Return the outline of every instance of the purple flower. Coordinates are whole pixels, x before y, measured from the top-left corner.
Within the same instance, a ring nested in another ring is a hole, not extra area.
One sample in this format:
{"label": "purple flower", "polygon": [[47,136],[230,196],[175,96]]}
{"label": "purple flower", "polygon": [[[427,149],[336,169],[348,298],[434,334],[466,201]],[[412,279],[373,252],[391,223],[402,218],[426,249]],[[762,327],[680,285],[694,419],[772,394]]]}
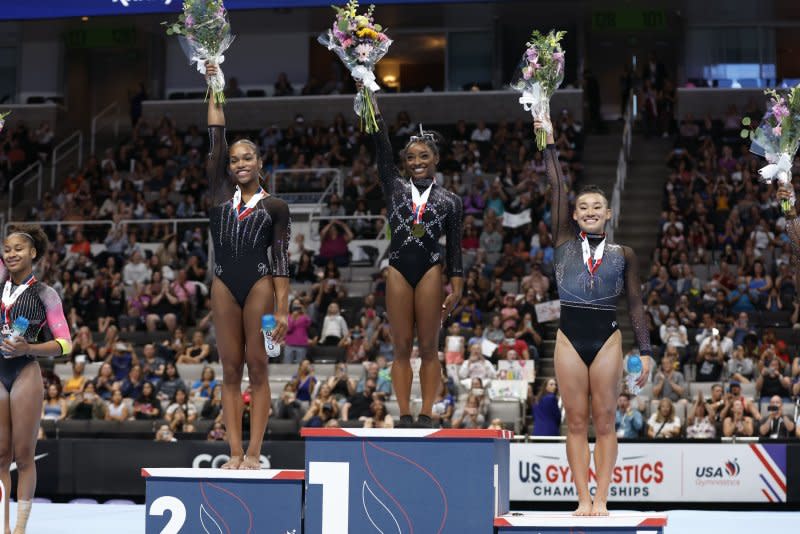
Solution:
{"label": "purple flower", "polygon": [[528,80],[533,77],[535,71],[533,66],[528,66],[523,68],[522,72],[524,80]]}
{"label": "purple flower", "polygon": [[779,124],[779,126],[777,126],[772,129],[772,133],[776,136],[781,136],[782,132],[782,128]]}
{"label": "purple flower", "polygon": [[538,55],[538,50],[534,47],[532,47],[527,49],[526,53],[527,59],[529,63],[537,63],[539,54]]}
{"label": "purple flower", "polygon": [[773,114],[778,122],[782,122],[782,120],[790,115],[789,109],[787,107],[783,98],[777,100],[773,99],[773,105],[772,110]]}
{"label": "purple flower", "polygon": [[190,14],[186,16],[185,21],[185,25],[188,27],[192,27],[194,24],[194,20],[191,14]]}

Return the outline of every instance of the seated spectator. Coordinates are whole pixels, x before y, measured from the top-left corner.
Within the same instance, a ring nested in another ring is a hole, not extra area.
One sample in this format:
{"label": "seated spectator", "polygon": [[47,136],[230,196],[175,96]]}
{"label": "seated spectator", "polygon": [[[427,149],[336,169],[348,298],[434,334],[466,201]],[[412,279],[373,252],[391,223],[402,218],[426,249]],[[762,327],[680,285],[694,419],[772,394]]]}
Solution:
{"label": "seated spectator", "polygon": [[670,398],[666,397],[661,399],[658,406],[658,410],[652,414],[647,423],[647,433],[648,437],[656,439],[660,438],[667,439],[676,438],[680,437],[682,425],[680,419],[675,413],[675,408]]}
{"label": "seated spectator", "polygon": [[479,398],[471,394],[466,399],[464,407],[454,416],[452,424],[453,428],[476,429],[484,428],[485,424],[484,414],[481,412]]}
{"label": "seated spectator", "polygon": [[42,409],[42,420],[54,420],[56,421],[65,419],[68,413],[66,400],[61,396],[61,387],[57,384],[53,383],[48,386],[44,403]]}
{"label": "seated spectator", "polygon": [[177,389],[174,394],[170,404],[166,410],[164,416],[169,424],[172,431],[176,433],[181,432],[194,432],[194,422],[197,417],[196,408],[192,402],[189,402],[186,392],[182,389]]}
{"label": "seated spectator", "polygon": [[[134,399],[139,397],[144,380],[140,364],[133,365],[127,376],[120,384],[119,389],[124,398]],[[113,392],[112,394],[112,401],[113,399]]]}
{"label": "seated spectator", "polygon": [[211,350],[210,345],[205,342],[205,336],[201,330],[195,330],[192,337],[192,345],[186,348],[184,352],[177,356],[177,363],[182,364],[192,363],[197,364],[205,362],[209,357]]}
{"label": "seated spectator", "polygon": [[294,272],[293,280],[299,283],[312,283],[317,281],[317,277],[314,268],[314,264],[312,261],[312,254],[307,251],[302,253],[300,257]]}
{"label": "seated spectator", "polygon": [[133,365],[138,365],[138,358],[131,343],[120,341],[116,341],[105,359],[105,363],[110,363],[114,374],[115,380],[120,381],[125,380]]}
{"label": "seated spectator", "polygon": [[111,400],[107,403],[105,420],[122,422],[129,419],[129,412],[127,404],[124,401],[122,392],[118,389],[115,389],[111,396]]}
{"label": "seated spectator", "polygon": [[138,420],[155,420],[161,418],[162,411],[161,404],[156,395],[153,385],[149,382],[144,382],[141,395],[133,403],[134,418]]}
{"label": "seated spectator", "polygon": [[334,375],[330,377],[326,383],[331,393],[337,402],[341,403],[356,393],[356,385],[354,381],[347,376],[347,365],[342,362],[336,364]]}
{"label": "seated spectator", "polygon": [[352,232],[347,225],[337,220],[333,220],[320,230],[320,237],[321,243],[318,255],[314,260],[315,264],[321,267],[326,265],[330,260],[340,267],[349,265],[349,255],[348,244],[354,237]]}
{"label": "seated spectator", "polygon": [[752,437],[754,434],[754,427],[753,420],[750,416],[745,414],[744,406],[741,400],[736,400],[732,403],[729,415],[723,420],[723,437]]}
{"label": "seated spectator", "polygon": [[122,274],[122,278],[124,283],[129,286],[142,285],[150,280],[151,274],[150,267],[143,260],[142,254],[138,251],[135,251],[130,258],[123,269]]}
{"label": "seated spectator", "polygon": [[372,380],[376,383],[375,392],[375,396],[384,398],[384,400],[390,396],[392,387],[390,370],[386,361],[385,357],[378,356],[375,362],[368,361],[363,363],[364,372],[360,380],[356,385],[356,392],[362,392],[367,381]]}
{"label": "seated spectator", "polygon": [[494,418],[491,422],[488,427],[488,429],[499,430],[504,430],[505,428],[501,419],[499,418]]}
{"label": "seated spectator", "polygon": [[145,318],[145,323],[146,327],[149,332],[154,332],[162,325],[170,332],[174,332],[177,326],[177,315],[180,311],[180,304],[178,299],[168,281],[162,277],[161,271],[154,271],[148,291],[150,297],[150,301]]}
{"label": "seated spectator", "polygon": [[160,426],[156,433],[154,441],[161,442],[177,442],[177,440],[174,436],[174,434],[171,430],[168,425],[165,424]]}
{"label": "seated spectator", "polygon": [[486,385],[496,376],[496,371],[491,362],[484,358],[481,351],[481,346],[476,343],[469,346],[469,354],[468,359],[463,362],[459,368],[458,375],[460,379],[471,379],[478,378],[484,381]]}
{"label": "seated spectator", "polygon": [[384,402],[376,398],[371,405],[370,410],[372,414],[370,417],[363,417],[364,428],[382,428],[389,429],[394,428],[394,421],[392,415],[388,414]]}
{"label": "seated spectator", "polygon": [[504,332],[505,336],[503,340],[497,348],[497,354],[498,360],[508,359],[507,356],[509,352],[514,352],[520,359],[527,360],[531,359],[527,344],[523,340],[516,338],[516,330],[515,325],[511,324],[505,327]]}
{"label": "seated spectator", "polygon": [[491,320],[490,325],[486,329],[484,334],[484,338],[498,345],[504,341],[505,337],[504,331],[502,327],[502,318],[498,315],[494,315]]}
{"label": "seated spectator", "polygon": [[304,411],[300,403],[296,398],[296,381],[290,381],[285,384],[282,392],[276,404],[276,409],[273,415],[279,419],[287,419],[300,421],[304,413]]}
{"label": "seated spectator", "polygon": [[296,396],[299,401],[310,402],[316,387],[317,379],[314,375],[314,370],[310,360],[305,359],[299,363],[297,374],[293,376],[293,379],[297,384]]}
{"label": "seated spectator", "polygon": [[164,376],[159,386],[157,397],[161,402],[168,403],[173,399],[177,390],[182,390],[186,391],[186,384],[181,378],[175,364],[171,362],[168,362],[165,367]]}
{"label": "seated spectator", "polygon": [[375,379],[366,379],[364,386],[363,391],[350,397],[344,405],[341,412],[341,419],[344,421],[356,421],[363,417],[370,417],[373,415],[371,410],[376,384]]}
{"label": "seated spectator", "polygon": [[741,383],[749,383],[754,375],[754,364],[753,360],[745,356],[744,346],[738,344],[734,350],[731,357],[726,363],[727,369],[727,374],[731,380],[735,380]]}
{"label": "seated spectator", "polygon": [[85,356],[81,357],[83,355],[77,355],[72,364],[73,375],[64,382],[63,390],[65,395],[70,396],[82,391],[87,379],[84,375],[85,365]]}
{"label": "seated spectator", "polygon": [[432,406],[431,418],[434,428],[442,427],[447,428],[451,427],[455,404],[453,396],[448,390],[447,383],[447,378],[443,371],[442,382]]}
{"label": "seated spectator", "polygon": [[201,411],[200,417],[205,420],[216,420],[220,419],[222,411],[222,385],[218,383],[212,388],[212,392],[208,399],[205,402]]}
{"label": "seated spectator", "polygon": [[340,313],[340,309],[337,303],[333,302],[328,306],[326,315],[324,318],[320,336],[320,344],[327,346],[343,346],[349,334],[348,326],[346,321]]}
{"label": "seated spectator", "polygon": [[96,393],[94,383],[89,381],[84,384],[82,392],[76,395],[75,399],[69,407],[67,416],[69,419],[86,420],[103,420],[105,417],[105,407],[103,401]]}
{"label": "seated spectator", "polygon": [[207,436],[207,441],[227,441],[227,437],[225,428],[223,422],[215,422],[209,432]]}
{"label": "seated spectator", "polygon": [[531,358],[538,364],[543,338],[535,328],[539,324],[535,322],[535,313],[527,312],[523,314],[519,329],[515,334],[516,338],[525,342],[528,348]]}
{"label": "seated spectator", "polygon": [[211,398],[214,389],[218,383],[215,378],[215,373],[213,368],[209,366],[205,366],[201,374],[201,377],[192,384],[191,393],[193,398]]}
{"label": "seated spectator", "polygon": [[697,366],[696,381],[701,382],[714,382],[720,380],[724,366],[725,356],[718,329],[714,328],[711,336],[704,339],[700,346],[696,360]]}
{"label": "seated spectator", "polygon": [[291,314],[288,319],[288,325],[282,361],[284,363],[296,364],[305,359],[309,344],[309,335],[308,331],[312,321],[305,311],[305,307],[299,299],[295,299],[292,303],[291,308]]}
{"label": "seated spectator", "polygon": [[96,391],[104,401],[110,400],[112,394],[114,389],[114,385],[118,383],[113,373],[113,370],[110,363],[103,363],[98,370],[98,373],[94,380]]}
{"label": "seated spectator", "polygon": [[535,397],[532,405],[533,423],[533,428],[531,434],[534,436],[559,436],[562,416],[561,410],[559,406],[559,400],[557,384],[555,378],[549,378]]}
{"label": "seated spectator", "polygon": [[716,427],[714,423],[713,418],[708,411],[706,402],[704,401],[702,393],[698,391],[698,395],[691,407],[691,413],[687,418],[686,437],[689,439],[713,439],[716,435]]}
{"label": "seated spectator", "polygon": [[777,395],[777,396],[788,399],[791,395],[791,378],[783,373],[781,360],[776,357],[769,358],[771,359],[766,359],[756,381],[756,386],[757,396],[763,401]]}
{"label": "seated spectator", "polygon": [[618,438],[625,438],[629,439],[638,437],[643,427],[643,419],[640,411],[632,407],[631,402],[631,395],[625,391],[619,396],[617,405],[615,425]]}
{"label": "seated spectator", "polygon": [[676,370],[677,361],[673,353],[668,352],[662,358],[660,368],[655,374],[653,390],[653,398],[660,400],[665,398],[682,406],[686,405],[688,401],[684,398],[688,387],[682,373]]}
{"label": "seated spectator", "polygon": [[775,395],[770,398],[767,408],[769,414],[760,420],[759,429],[759,436],[763,438],[776,439],[786,439],[794,435],[795,431],[795,422],[787,415],[783,414],[783,401],[780,396]]}

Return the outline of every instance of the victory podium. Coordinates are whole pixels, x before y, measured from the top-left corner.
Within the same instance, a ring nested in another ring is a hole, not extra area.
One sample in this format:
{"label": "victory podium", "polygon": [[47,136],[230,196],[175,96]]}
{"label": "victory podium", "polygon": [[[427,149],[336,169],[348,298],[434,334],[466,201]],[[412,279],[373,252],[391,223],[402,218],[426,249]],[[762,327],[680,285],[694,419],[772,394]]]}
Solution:
{"label": "victory podium", "polygon": [[264,470],[242,471],[202,468],[171,468],[151,469],[143,468],[142,475],[146,480],[146,534],[254,534],[265,532],[280,534],[302,534],[302,515],[304,470]]}
{"label": "victory podium", "polygon": [[389,533],[492,533],[494,517],[509,512],[509,439],[513,436],[509,431],[499,430],[306,428],[300,431],[306,442],[306,485],[305,532],[310,534]]}
{"label": "victory podium", "polygon": [[498,534],[573,534],[577,533],[586,534],[663,534],[664,528],[667,524],[667,515],[662,513],[612,512],[607,517],[577,517],[568,512],[563,513],[547,512],[516,512],[505,514],[496,518],[494,523]]}

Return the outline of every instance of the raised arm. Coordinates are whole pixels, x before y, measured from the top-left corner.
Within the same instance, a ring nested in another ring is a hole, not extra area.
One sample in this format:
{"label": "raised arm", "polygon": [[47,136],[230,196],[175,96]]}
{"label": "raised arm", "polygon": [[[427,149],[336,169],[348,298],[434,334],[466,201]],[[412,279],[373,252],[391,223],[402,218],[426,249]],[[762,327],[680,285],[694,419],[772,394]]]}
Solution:
{"label": "raised arm", "polygon": [[[225,135],[225,129],[226,123],[223,109],[221,105],[215,103],[213,98],[210,98],[208,103],[207,120],[210,146],[206,164],[206,172],[212,201],[217,204],[232,196],[233,192],[233,186],[227,175],[226,162],[228,147]],[[213,76],[217,66],[207,63],[207,76]]]}
{"label": "raised arm", "polygon": [[[543,156],[551,189],[551,213],[553,241],[556,247],[558,247],[573,237],[569,213],[569,207],[568,194],[561,166],[554,143],[553,133],[547,133],[547,146],[544,151]],[[536,121],[534,126],[544,128],[544,124]],[[552,125],[546,129],[552,132]],[[550,122],[548,117],[546,122]]]}
{"label": "raised arm", "polygon": [[641,293],[641,281],[639,277],[638,260],[633,250],[629,247],[623,247],[626,266],[625,271],[625,284],[631,323],[639,349],[641,355],[648,355],[647,364],[643,357],[643,366],[641,386],[646,382],[646,378],[649,373],[652,354],[649,331],[647,325]]}
{"label": "raised arm", "polygon": [[[389,137],[387,127],[378,106],[376,96],[372,95],[372,104],[375,110],[377,122],[379,127],[378,132],[371,135],[375,144],[376,160],[379,177],[384,194],[387,199],[391,194],[393,182],[400,174],[394,162],[394,152]],[[360,81],[356,86],[360,86]]]}

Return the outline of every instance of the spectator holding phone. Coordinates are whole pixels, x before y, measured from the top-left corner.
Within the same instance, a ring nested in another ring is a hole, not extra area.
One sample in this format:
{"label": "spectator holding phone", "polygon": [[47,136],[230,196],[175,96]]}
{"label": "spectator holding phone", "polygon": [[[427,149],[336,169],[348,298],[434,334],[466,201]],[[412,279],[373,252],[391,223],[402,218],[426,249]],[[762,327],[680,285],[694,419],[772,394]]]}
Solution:
{"label": "spectator holding phone", "polygon": [[763,438],[776,439],[786,439],[795,434],[795,423],[789,416],[784,414],[782,410],[783,402],[781,396],[775,395],[770,398],[767,408],[768,412],[767,416],[761,419],[759,426],[759,436]]}

